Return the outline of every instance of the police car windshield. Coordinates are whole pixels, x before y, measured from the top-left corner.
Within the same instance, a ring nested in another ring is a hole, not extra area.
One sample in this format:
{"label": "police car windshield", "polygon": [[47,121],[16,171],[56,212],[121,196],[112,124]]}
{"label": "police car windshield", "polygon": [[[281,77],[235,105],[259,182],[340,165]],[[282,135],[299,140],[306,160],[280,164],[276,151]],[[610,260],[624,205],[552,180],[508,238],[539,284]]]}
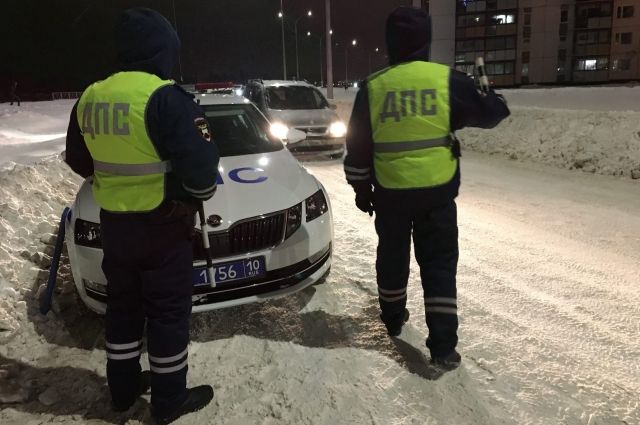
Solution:
{"label": "police car windshield", "polygon": [[202,105],[208,121],[212,137],[218,148],[221,157],[225,157],[273,152],[283,149],[283,145],[281,141],[270,134],[268,121],[251,105]]}
{"label": "police car windshield", "polygon": [[301,86],[273,86],[267,87],[266,94],[267,105],[270,109],[285,110],[295,109],[299,110],[322,109],[328,107],[327,101],[319,91],[311,87]]}

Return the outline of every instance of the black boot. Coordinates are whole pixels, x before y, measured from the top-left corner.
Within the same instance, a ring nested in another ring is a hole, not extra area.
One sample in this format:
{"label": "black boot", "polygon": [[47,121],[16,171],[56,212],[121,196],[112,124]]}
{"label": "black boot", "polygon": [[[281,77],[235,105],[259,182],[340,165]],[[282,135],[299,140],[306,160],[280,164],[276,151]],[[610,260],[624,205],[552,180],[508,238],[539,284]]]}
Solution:
{"label": "black boot", "polygon": [[203,385],[188,389],[187,390],[187,397],[183,403],[172,411],[166,412],[159,412],[153,411],[152,416],[158,425],[166,425],[176,420],[180,417],[186,414],[198,411],[205,407],[213,399],[214,393],[213,388],[208,385]]}
{"label": "black boot", "polygon": [[388,318],[381,314],[380,313],[380,318],[386,326],[389,336],[395,337],[400,335],[402,330],[403,325],[409,320],[410,314],[406,308],[404,311],[404,315],[400,315],[396,317]]}
{"label": "black boot", "polygon": [[140,374],[140,379],[139,388],[135,395],[134,399],[123,401],[125,400],[120,400],[116,401],[112,400],[112,410],[116,412],[123,412],[128,410],[135,402],[140,396],[148,392],[150,388],[150,381],[151,375],[150,371],[142,371]]}
{"label": "black boot", "polygon": [[447,371],[453,370],[459,367],[461,363],[461,355],[454,349],[452,352],[445,356],[438,356],[436,357],[432,356],[431,360],[431,364],[437,367]]}

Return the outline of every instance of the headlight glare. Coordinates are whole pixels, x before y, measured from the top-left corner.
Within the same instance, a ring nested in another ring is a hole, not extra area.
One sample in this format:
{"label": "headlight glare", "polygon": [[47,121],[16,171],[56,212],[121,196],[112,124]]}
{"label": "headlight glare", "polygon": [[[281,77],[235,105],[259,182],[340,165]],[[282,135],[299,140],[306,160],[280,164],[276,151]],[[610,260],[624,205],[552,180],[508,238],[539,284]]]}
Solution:
{"label": "headlight glare", "polygon": [[347,128],[345,124],[341,121],[337,121],[337,122],[332,123],[329,129],[330,134],[331,136],[336,138],[343,137],[345,136],[347,132]]}
{"label": "headlight glare", "polygon": [[324,214],[328,211],[328,204],[323,191],[319,189],[318,191],[308,198],[307,198],[305,202],[306,210],[306,222],[312,221],[317,218]]}
{"label": "headlight glare", "polygon": [[287,212],[286,228],[285,239],[289,237],[299,228],[301,224],[302,208],[302,203],[288,209]]}
{"label": "headlight glare", "polygon": [[74,242],[78,245],[94,248],[102,248],[101,233],[100,224],[87,221],[80,219],[76,219],[74,233]]}
{"label": "headlight glare", "polygon": [[276,123],[271,124],[270,131],[273,136],[280,139],[286,139],[288,135],[289,129],[287,126],[281,123],[276,122]]}

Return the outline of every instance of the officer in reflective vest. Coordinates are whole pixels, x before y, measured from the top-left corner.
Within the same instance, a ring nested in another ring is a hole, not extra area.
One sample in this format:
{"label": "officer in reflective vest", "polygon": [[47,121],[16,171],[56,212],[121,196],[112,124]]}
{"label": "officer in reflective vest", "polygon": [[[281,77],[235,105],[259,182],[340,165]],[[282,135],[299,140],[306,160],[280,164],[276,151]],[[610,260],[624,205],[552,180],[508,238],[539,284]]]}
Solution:
{"label": "officer in reflective vest", "polygon": [[[73,109],[67,134],[66,161],[79,175],[92,178],[93,195],[101,210],[100,215],[104,258],[102,268],[107,279],[106,345],[108,382],[114,411],[127,411],[143,392],[151,388],[152,413],[158,423],[168,423],[184,414],[205,407],[213,397],[212,387],[208,385],[187,389],[186,383],[193,268],[192,237],[197,204],[213,196],[215,191],[219,153],[211,138],[203,112],[190,95],[169,79],[178,55],[180,45],[176,32],[164,17],[151,9],[135,8],[122,13],[116,24],[116,46],[122,70],[88,87]],[[150,372],[142,372],[139,360],[142,350],[145,321]]]}
{"label": "officer in reflective vest", "polygon": [[399,335],[410,314],[406,308],[411,241],[413,235],[415,255],[419,265],[424,295],[426,322],[429,332],[426,342],[433,364],[446,369],[456,368],[462,359],[456,349],[458,324],[456,278],[458,254],[457,214],[455,201],[460,183],[460,148],[453,132],[466,126],[493,128],[510,113],[502,97],[492,92],[483,96],[468,76],[439,64],[428,62],[431,36],[431,19],[423,10],[400,6],[387,19],[387,44],[390,66],[366,79],[356,97],[347,135],[347,154],[344,165],[347,180],[356,192],[356,207],[371,215],[376,214],[375,226],[379,239],[376,264],[378,295],[382,320],[391,336]]}

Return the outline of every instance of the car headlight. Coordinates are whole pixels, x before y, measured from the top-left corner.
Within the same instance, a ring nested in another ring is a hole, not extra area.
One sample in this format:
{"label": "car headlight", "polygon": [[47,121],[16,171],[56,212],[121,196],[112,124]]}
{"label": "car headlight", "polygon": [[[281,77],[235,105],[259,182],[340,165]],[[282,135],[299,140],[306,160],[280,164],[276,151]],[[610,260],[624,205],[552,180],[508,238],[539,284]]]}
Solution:
{"label": "car headlight", "polygon": [[271,123],[270,131],[273,136],[280,139],[286,139],[289,131],[289,128],[285,125],[281,123],[273,123],[272,125]]}
{"label": "car headlight", "polygon": [[102,248],[101,231],[100,224],[87,221],[80,219],[76,219],[75,224],[74,242],[78,245],[94,248]]}
{"label": "car headlight", "polygon": [[295,206],[288,209],[287,212],[286,228],[285,239],[289,237],[300,227],[301,223],[302,210],[302,206],[303,205],[299,204]]}
{"label": "car headlight", "polygon": [[329,132],[332,137],[338,138],[343,137],[345,136],[347,132],[347,128],[345,124],[341,121],[337,121],[337,122],[332,123],[329,128]]}
{"label": "car headlight", "polygon": [[323,190],[318,190],[318,191],[308,198],[307,198],[305,202],[306,208],[306,222],[311,221],[319,217],[324,214],[328,211],[328,204],[325,197]]}

